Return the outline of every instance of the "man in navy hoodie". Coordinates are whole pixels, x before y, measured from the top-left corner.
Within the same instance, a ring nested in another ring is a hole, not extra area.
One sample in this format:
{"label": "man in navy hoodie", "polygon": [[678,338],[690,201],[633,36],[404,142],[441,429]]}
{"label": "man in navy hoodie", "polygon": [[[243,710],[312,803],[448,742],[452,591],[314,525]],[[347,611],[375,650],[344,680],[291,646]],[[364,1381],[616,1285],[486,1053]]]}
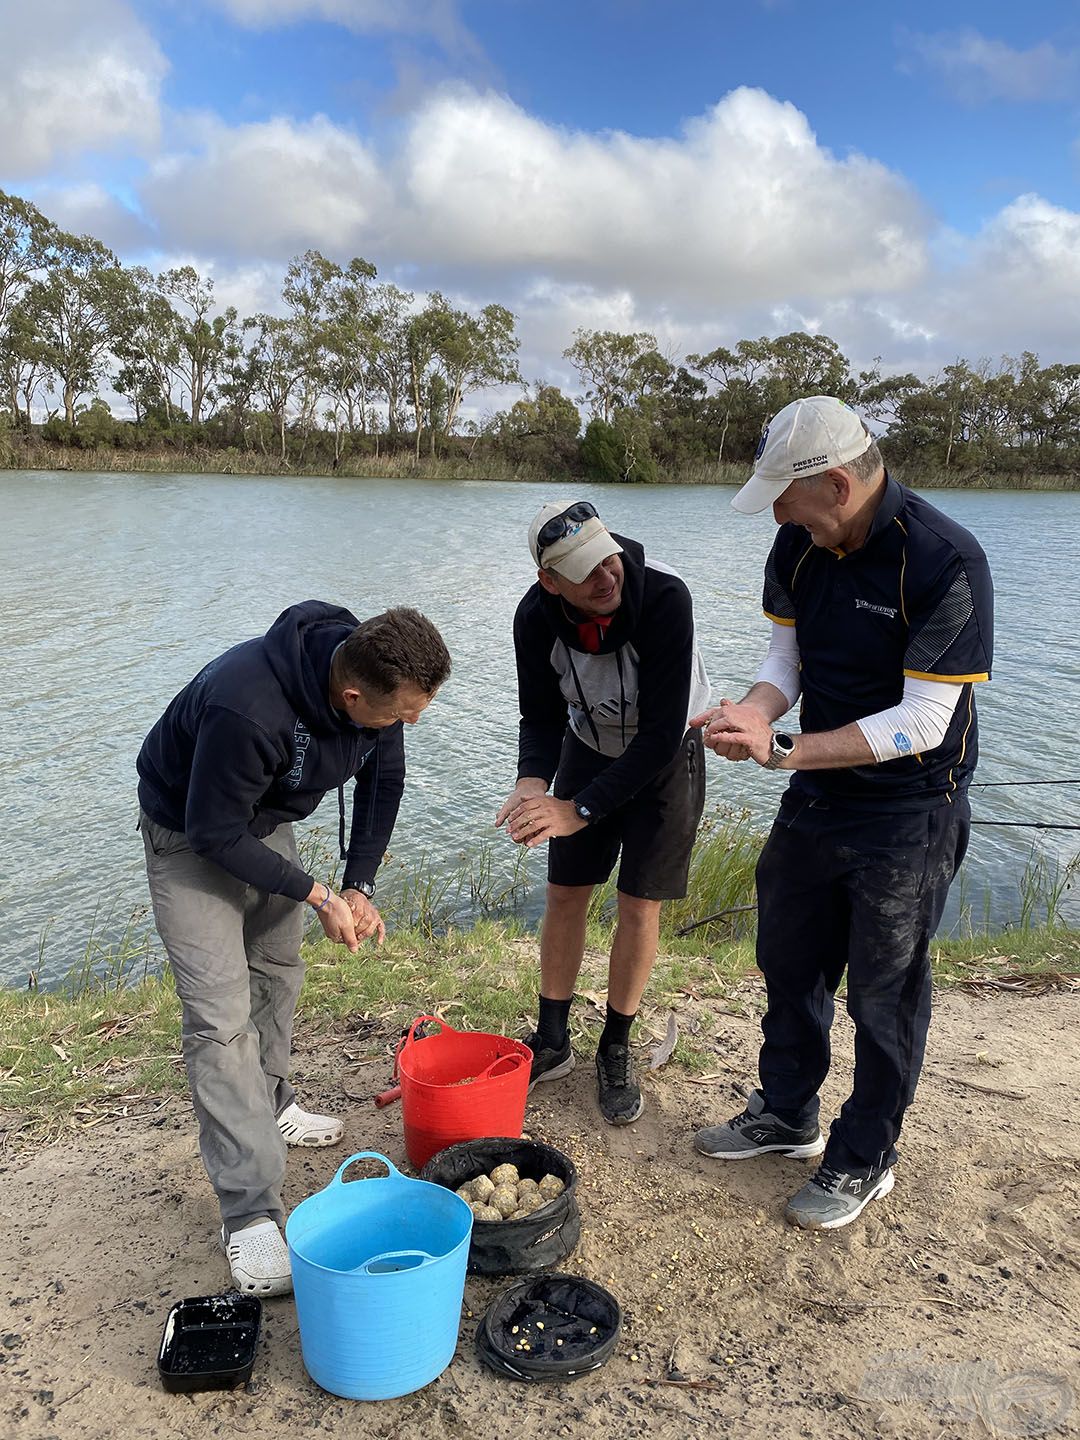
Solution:
{"label": "man in navy hoodie", "polygon": [[617,924],[610,957],[606,1020],[596,1059],[600,1111],[610,1124],[629,1125],[641,1115],[644,1102],[632,1069],[629,1032],[656,957],[662,900],[685,896],[691,851],[704,804],[704,764],[700,732],[688,728],[688,718],[705,704],[710,689],[695,639],[692,599],[683,580],[633,540],[609,533],[590,501],[545,505],[533,520],[528,539],[538,576],[517,607],[514,629],[521,715],[517,785],[496,816],[514,840],[532,847],[549,840],[548,886],[541,935],[541,983],[537,1029],[527,1040],[534,1053],[530,1084],[565,1076],[575,1063],[567,1026],[575,984],[582,961],[589,899],[619,860]]}
{"label": "man in navy hoodie", "polygon": [[[264,1296],[291,1289],[289,1257],[280,1229],[286,1145],[323,1146],[341,1139],[341,1121],[302,1111],[287,1078],[293,1019],[304,972],[300,954],[305,903],[314,910],[327,936],[355,953],[361,940],[386,933],[372,899],[376,871],[390,840],[405,782],[403,724],[415,724],[450,672],[450,657],[436,628],[415,609],[393,609],[361,623],[346,609],[310,600],[284,610],[265,636],[240,643],[210,663],[176,696],[146,738],[138,757],[140,821],[156,925],[169,957],[182,1007],[182,1046],[200,1134],[200,1152],[222,1209],[222,1240],[237,1288]],[[309,817],[329,789],[338,791],[340,840],[345,864],[340,895],[300,865],[291,822]],[[350,839],[345,845],[344,783],[355,778]]]}

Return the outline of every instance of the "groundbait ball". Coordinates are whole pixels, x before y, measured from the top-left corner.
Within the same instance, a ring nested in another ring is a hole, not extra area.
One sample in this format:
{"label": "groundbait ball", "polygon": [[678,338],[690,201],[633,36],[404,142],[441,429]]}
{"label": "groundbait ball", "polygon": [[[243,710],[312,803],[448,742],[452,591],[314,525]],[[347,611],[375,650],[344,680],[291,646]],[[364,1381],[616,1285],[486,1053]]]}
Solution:
{"label": "groundbait ball", "polygon": [[479,1221],[494,1222],[501,1222],[503,1218],[502,1212],[493,1206],[478,1202],[473,1202],[470,1207],[475,1219]]}
{"label": "groundbait ball", "polygon": [[464,1183],[458,1187],[455,1193],[461,1198],[470,1203],[475,1199],[479,1198],[475,1193],[473,1187],[473,1182],[469,1181]]}
{"label": "groundbait ball", "polygon": [[519,1181],[519,1174],[516,1166],[509,1163],[504,1163],[495,1167],[491,1172],[491,1179],[496,1187],[506,1185],[516,1187]]}
{"label": "groundbait ball", "polygon": [[518,1195],[518,1214],[522,1216],[528,1216],[548,1203],[538,1189]]}
{"label": "groundbait ball", "polygon": [[539,1183],[539,1191],[546,1201],[553,1200],[562,1194],[565,1188],[564,1182],[553,1174],[549,1173],[544,1176]]}
{"label": "groundbait ball", "polygon": [[496,1208],[505,1217],[511,1214],[518,1206],[516,1189],[508,1185],[496,1187],[491,1196],[488,1203]]}
{"label": "groundbait ball", "polygon": [[529,1178],[525,1178],[520,1180],[517,1186],[517,1191],[520,1199],[530,1193],[539,1194],[539,1186],[537,1181]]}
{"label": "groundbait ball", "polygon": [[493,1192],[496,1187],[488,1175],[481,1174],[469,1182],[473,1198],[484,1203],[488,1203]]}

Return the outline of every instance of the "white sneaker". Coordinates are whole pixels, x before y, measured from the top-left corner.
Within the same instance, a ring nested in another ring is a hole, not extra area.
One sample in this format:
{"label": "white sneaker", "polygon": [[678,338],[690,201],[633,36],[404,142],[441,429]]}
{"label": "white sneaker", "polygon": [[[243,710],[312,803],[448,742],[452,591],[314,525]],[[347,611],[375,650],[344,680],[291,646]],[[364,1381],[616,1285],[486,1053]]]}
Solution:
{"label": "white sneaker", "polygon": [[343,1123],[339,1118],[308,1113],[293,1101],[277,1118],[278,1127],[288,1146],[321,1147],[333,1145],[341,1140],[343,1133]]}
{"label": "white sneaker", "polygon": [[288,1294],[292,1288],[291,1266],[287,1245],[277,1224],[268,1218],[236,1231],[230,1236],[223,1226],[221,1234],[222,1247],[229,1261],[233,1281],[237,1289],[245,1293],[261,1296]]}

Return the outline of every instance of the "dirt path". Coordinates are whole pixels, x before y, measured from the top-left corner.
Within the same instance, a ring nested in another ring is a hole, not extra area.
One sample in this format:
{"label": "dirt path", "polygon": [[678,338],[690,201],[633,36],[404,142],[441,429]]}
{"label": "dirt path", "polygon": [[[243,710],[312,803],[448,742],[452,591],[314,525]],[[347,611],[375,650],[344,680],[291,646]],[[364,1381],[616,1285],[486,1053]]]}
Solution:
{"label": "dirt path", "polygon": [[[740,1108],[735,1083],[752,1074],[757,1024],[713,1009],[705,1020],[717,1037],[717,1078],[700,1084],[670,1069],[649,1078],[649,1107],[639,1124],[619,1132],[598,1124],[590,1066],[535,1093],[526,1121],[530,1133],[571,1153],[581,1170],[582,1241],[569,1266],[611,1287],[628,1313],[620,1348],[605,1369],[572,1384],[535,1390],[497,1379],[479,1367],[471,1342],[476,1319],[464,1318],[456,1359],[439,1379],[416,1395],[371,1406],[338,1400],[313,1386],[302,1367],[292,1300],[269,1301],[252,1384],[235,1392],[170,1397],[159,1388],[154,1359],[164,1317],[173,1299],[224,1289],[228,1270],[214,1243],[215,1207],[199,1162],[187,1103],[173,1101],[153,1119],[107,1121],[61,1145],[5,1157],[1,1169],[0,1432],[14,1440],[95,1440],[99,1437],[320,1436],[537,1437],[722,1436],[775,1440],[886,1436],[917,1440],[980,1435],[1080,1435],[1080,996],[973,998],[953,993],[939,999],[924,1081],[909,1121],[895,1191],[850,1228],[823,1238],[796,1231],[782,1221],[783,1202],[808,1174],[806,1164],[770,1157],[738,1166],[704,1160],[690,1149],[691,1132]],[[342,1093],[368,1097],[386,1081],[386,1059],[356,1063],[356,1037],[344,1034],[301,1042],[295,1063],[303,1099],[344,1114],[349,1148],[377,1148],[404,1164],[398,1106],[383,1113]],[[292,1205],[330,1178],[343,1151],[292,1155],[286,1199]],[[850,1083],[850,1032],[838,1021],[835,1071],[823,1100],[830,1115]],[[465,1304],[477,1316],[505,1282],[469,1280]]]}

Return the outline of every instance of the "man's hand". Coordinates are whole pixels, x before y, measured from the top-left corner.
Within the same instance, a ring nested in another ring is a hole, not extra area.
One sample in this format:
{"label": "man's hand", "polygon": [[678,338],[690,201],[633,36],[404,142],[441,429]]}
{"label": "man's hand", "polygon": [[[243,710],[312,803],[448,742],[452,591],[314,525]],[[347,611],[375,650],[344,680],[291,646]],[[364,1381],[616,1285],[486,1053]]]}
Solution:
{"label": "man's hand", "polygon": [[512,819],[516,811],[525,799],[547,795],[547,782],[537,777],[524,777],[519,779],[513,791],[501,807],[495,819],[495,827],[499,827],[505,822]]}
{"label": "man's hand", "polygon": [[306,901],[312,906],[328,939],[334,942],[344,944],[353,954],[360,948],[353,913],[348,903],[322,882],[316,881]]}
{"label": "man's hand", "polygon": [[716,710],[695,718],[691,723],[703,722],[703,742],[717,754],[740,760],[752,758],[760,765],[764,765],[771,755],[773,731],[769,718],[754,704],[743,702],[738,703],[722,700]]}
{"label": "man's hand", "polygon": [[751,752],[749,745],[731,738],[731,731],[739,729],[738,718],[739,714],[754,707],[722,699],[719,704],[690,719],[689,723],[692,728],[701,728],[703,732],[703,743],[715,753],[732,761],[744,761],[750,758]]}
{"label": "man's hand", "polygon": [[370,899],[359,890],[350,888],[342,891],[342,898],[348,905],[353,916],[356,935],[359,941],[375,935],[377,944],[381,945],[385,938],[385,924],[379,912]]}
{"label": "man's hand", "polygon": [[545,794],[523,799],[510,815],[508,827],[512,839],[533,849],[550,838],[569,836],[585,828],[586,823],[578,816],[572,801],[556,799]]}

